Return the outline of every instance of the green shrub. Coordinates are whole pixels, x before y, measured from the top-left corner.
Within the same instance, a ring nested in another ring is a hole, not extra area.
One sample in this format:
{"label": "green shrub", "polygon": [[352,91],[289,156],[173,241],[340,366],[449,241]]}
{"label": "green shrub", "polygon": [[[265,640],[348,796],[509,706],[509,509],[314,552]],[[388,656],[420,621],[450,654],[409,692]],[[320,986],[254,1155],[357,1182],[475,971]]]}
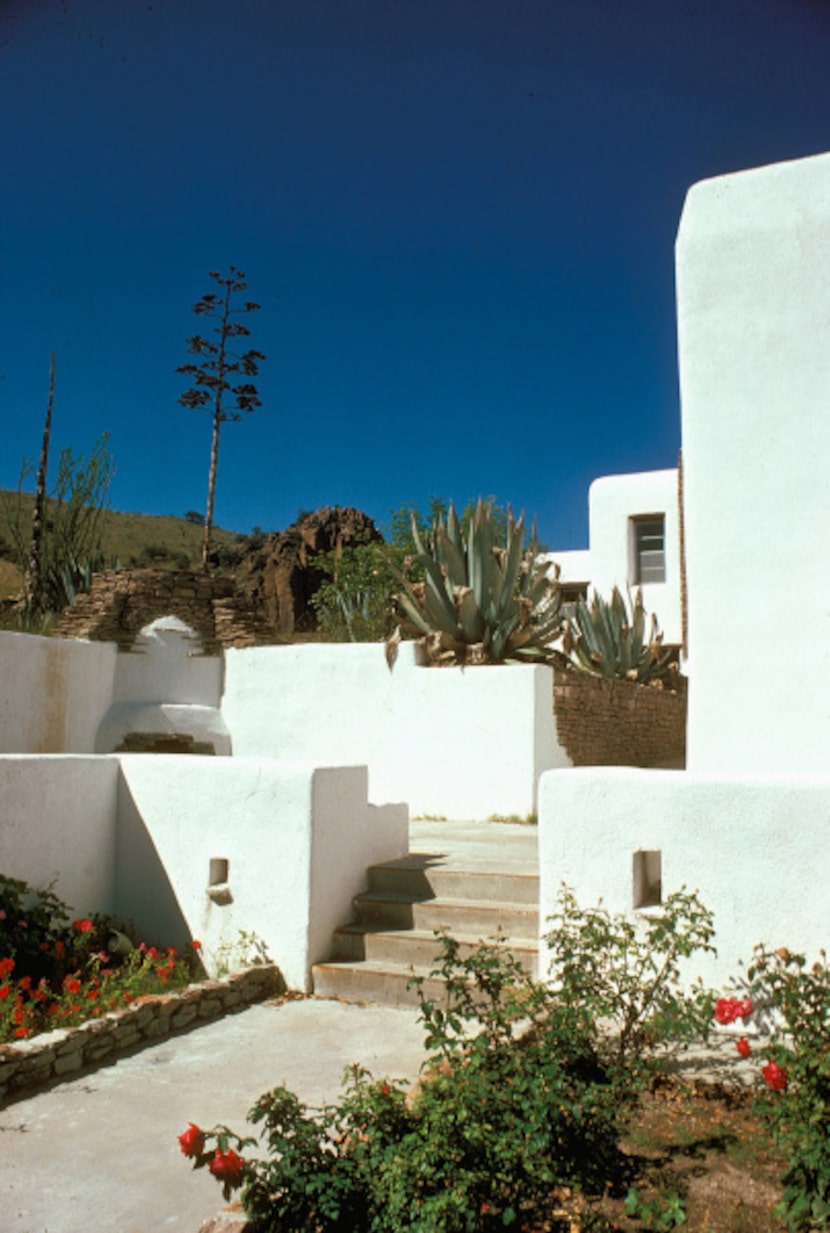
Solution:
{"label": "green shrub", "polygon": [[[755,1107],[767,1124],[787,1163],[782,1179],[784,1195],[775,1212],[790,1230],[826,1229],[830,1224],[830,970],[824,950],[811,966],[804,955],[781,948],[772,952],[762,945],[755,948],[754,957],[747,971],[749,999],[722,999],[715,1008],[719,1022],[731,1022],[737,1017],[759,1021],[760,1028],[771,1028],[770,1039],[762,1051],[767,1063],[759,1070],[766,1090]],[[745,1038],[738,1043],[741,1056],[748,1056],[752,1050]]]}
{"label": "green shrub", "polygon": [[[597,1197],[626,1177],[626,1159],[618,1147],[625,1119],[664,1032],[690,1033],[692,1022],[707,1022],[712,1002],[702,1009],[702,993],[685,997],[675,986],[679,958],[709,944],[711,919],[692,894],[669,899],[666,925],[637,942],[623,920],[595,910],[582,913],[565,890],[554,923],[559,940],[556,984],[534,981],[496,939],[465,956],[457,940],[439,933],[441,952],[431,973],[446,989],[440,1000],[426,996],[424,982],[416,979],[428,1058],[420,1083],[408,1096],[402,1083],[375,1080],[358,1066],[346,1071],[346,1094],[340,1104],[311,1110],[283,1087],[263,1095],[248,1115],[268,1152],[264,1160],[252,1156],[258,1140],[242,1138],[224,1126],[205,1132],[192,1123],[180,1138],[181,1149],[197,1168],[208,1167],[228,1195],[238,1186],[257,1233],[475,1233],[512,1228],[518,1231],[571,1229],[575,1206],[581,1210],[579,1228],[589,1228],[586,1197]],[[612,1019],[607,1040],[598,1020]],[[581,959],[588,975],[576,978]]]}

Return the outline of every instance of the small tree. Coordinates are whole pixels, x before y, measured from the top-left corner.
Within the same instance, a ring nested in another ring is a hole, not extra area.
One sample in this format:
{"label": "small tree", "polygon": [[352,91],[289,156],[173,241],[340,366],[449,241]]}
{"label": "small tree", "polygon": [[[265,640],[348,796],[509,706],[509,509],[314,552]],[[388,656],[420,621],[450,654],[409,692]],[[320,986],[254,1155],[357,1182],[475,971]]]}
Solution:
{"label": "small tree", "polygon": [[[241,354],[234,349],[234,339],[248,337],[251,331],[236,317],[258,310],[260,305],[246,300],[241,307],[234,307],[234,297],[247,288],[244,274],[231,265],[227,275],[212,270],[209,275],[223,290],[219,293],[207,293],[193,307],[194,314],[214,319],[217,323],[212,331],[217,342],[196,334],[187,340],[189,353],[199,359],[180,365],[177,370],[195,382],[177,401],[187,408],[209,407],[212,414],[212,438],[202,557],[202,569],[208,569],[213,517],[220,430],[223,422],[240,420],[243,412],[251,412],[261,404],[256,387],[248,381],[234,384],[238,376],[255,377],[265,356],[253,348]],[[232,399],[234,409],[227,408]]]}

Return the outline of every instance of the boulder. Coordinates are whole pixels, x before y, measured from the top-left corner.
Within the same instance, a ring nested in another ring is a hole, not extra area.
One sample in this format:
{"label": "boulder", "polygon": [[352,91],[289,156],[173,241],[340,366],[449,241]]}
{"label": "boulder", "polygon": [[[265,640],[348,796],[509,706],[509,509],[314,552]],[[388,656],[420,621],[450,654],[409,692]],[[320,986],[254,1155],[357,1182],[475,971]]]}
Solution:
{"label": "boulder", "polygon": [[316,616],[310,600],[327,576],[319,567],[318,557],[352,544],[383,541],[383,537],[369,516],[351,507],[328,506],[302,516],[287,530],[271,534],[260,547],[250,552],[242,561],[240,588],[264,613],[269,623],[282,635],[316,629]]}

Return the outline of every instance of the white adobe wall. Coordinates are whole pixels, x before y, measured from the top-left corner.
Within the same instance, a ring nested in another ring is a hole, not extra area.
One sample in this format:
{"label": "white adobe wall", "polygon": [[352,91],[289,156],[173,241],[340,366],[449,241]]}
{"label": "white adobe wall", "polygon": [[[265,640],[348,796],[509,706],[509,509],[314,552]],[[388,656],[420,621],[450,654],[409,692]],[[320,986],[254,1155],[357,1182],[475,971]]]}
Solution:
{"label": "white adobe wall", "polygon": [[228,755],[232,752],[230,738],[220,712],[224,665],[221,657],[207,657],[192,653],[198,639],[194,631],[178,618],[168,615],[155,620],[142,631],[129,652],[117,655],[112,704],[101,723],[96,738],[96,752],[108,753],[120,748],[128,734],[186,735],[212,746],[217,755]]}
{"label": "white adobe wall", "polygon": [[589,549],[579,550],[558,551],[541,554],[539,559],[553,565],[559,565],[559,582],[588,583],[591,579],[591,553]]}
{"label": "white adobe wall", "polygon": [[720,987],[739,974],[739,961],[748,961],[757,942],[804,952],[813,957],[830,942],[830,909],[826,892],[830,881],[830,844],[827,840],[828,786],[827,777],[773,775],[737,777],[616,768],[588,769],[546,773],[541,781],[539,842],[542,922],[551,913],[562,881],[573,887],[581,905],[595,905],[601,897],[607,910],[633,915],[633,855],[636,850],[661,851],[663,896],[682,888],[695,889],[715,917],[717,957],[696,958],[685,973],[690,980],[699,974],[712,987]]}
{"label": "white adobe wall", "polygon": [[382,644],[309,644],[296,646],[231,650],[226,653],[226,678],[222,712],[232,737],[235,755],[314,761],[329,765],[369,764],[372,800],[406,800],[413,813],[459,818],[483,818],[496,814],[525,816],[536,811],[536,785],[542,769],[570,764],[556,737],[552,698],[552,672],[548,666],[515,666],[435,669],[417,666],[415,645],[402,644],[393,670],[388,669]]}
{"label": "white adobe wall", "polygon": [[593,589],[608,600],[615,585],[627,597],[627,588],[636,589],[632,518],[659,513],[664,516],[664,540],[667,577],[663,583],[647,583],[642,586],[643,600],[648,613],[655,613],[666,643],[682,643],[682,625],[678,505],[678,474],[676,469],[662,470],[598,478],[591,485],[589,492],[590,578]]}
{"label": "white adobe wall", "polygon": [[817,157],[758,169],[695,184],[687,196],[677,239],[678,326],[683,440],[690,656],[695,666],[689,689],[688,768],[700,771],[827,771],[830,742],[830,482],[830,153]]}
{"label": "white adobe wall", "polygon": [[[262,938],[290,988],[309,989],[311,965],[329,954],[333,930],[349,918],[352,897],[365,888],[368,865],[401,857],[408,851],[408,814],[405,806],[374,807],[368,803],[366,767],[319,768],[258,760],[192,757],[4,755],[0,757],[0,872],[38,888],[50,884],[76,914],[109,913],[129,919],[149,941],[182,946],[195,936],[204,943],[208,965],[226,943],[233,950],[242,929]],[[229,879],[213,900],[207,893],[212,858],[229,860]]]}
{"label": "white adobe wall", "polygon": [[[118,906],[141,929],[181,946],[194,936],[203,942],[207,961],[238,942],[240,929],[255,934],[265,943],[290,988],[310,989],[310,966],[329,953],[333,929],[349,918],[352,897],[365,888],[367,865],[405,855],[408,845],[408,816],[405,807],[373,809],[368,805],[366,767],[325,768],[256,759],[208,759],[190,756],[157,757],[122,755],[116,877]],[[228,860],[228,884],[208,895],[211,860]]]}
{"label": "white adobe wall", "polygon": [[98,727],[112,700],[118,649],[112,644],[78,642],[0,631],[0,753],[94,753]]}
{"label": "white adobe wall", "polygon": [[0,872],[39,887],[54,881],[54,891],[78,913],[113,910],[115,883],[115,817],[119,769],[117,758],[86,756],[43,756],[0,755]]}

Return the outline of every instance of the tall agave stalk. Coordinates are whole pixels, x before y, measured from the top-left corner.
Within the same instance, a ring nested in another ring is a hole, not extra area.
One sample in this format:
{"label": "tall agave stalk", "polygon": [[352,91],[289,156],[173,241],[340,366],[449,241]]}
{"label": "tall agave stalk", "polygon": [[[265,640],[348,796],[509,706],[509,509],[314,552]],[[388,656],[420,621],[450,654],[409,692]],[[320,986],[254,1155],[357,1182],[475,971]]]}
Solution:
{"label": "tall agave stalk", "polygon": [[663,635],[659,629],[656,617],[651,614],[649,630],[646,634],[646,615],[641,590],[637,591],[629,611],[618,588],[614,586],[610,602],[597,595],[587,604],[583,599],[577,602],[572,616],[568,618],[562,649],[577,667],[592,674],[614,679],[624,679],[643,684],[658,682],[673,688],[676,684],[676,668],[673,662],[673,651],[662,647]]}
{"label": "tall agave stalk", "polygon": [[524,517],[515,520],[508,509],[506,545],[497,543],[498,533],[492,507],[479,500],[465,537],[452,502],[445,520],[437,520],[425,545],[413,520],[412,526],[417,552],[408,563],[423,568],[424,581],[414,582],[390,560],[389,568],[403,589],[396,599],[396,608],[403,625],[420,636],[432,663],[500,663],[508,661],[543,661],[552,658],[552,644],[562,632],[559,587],[548,577],[547,567],[536,565],[536,543],[524,551]]}

